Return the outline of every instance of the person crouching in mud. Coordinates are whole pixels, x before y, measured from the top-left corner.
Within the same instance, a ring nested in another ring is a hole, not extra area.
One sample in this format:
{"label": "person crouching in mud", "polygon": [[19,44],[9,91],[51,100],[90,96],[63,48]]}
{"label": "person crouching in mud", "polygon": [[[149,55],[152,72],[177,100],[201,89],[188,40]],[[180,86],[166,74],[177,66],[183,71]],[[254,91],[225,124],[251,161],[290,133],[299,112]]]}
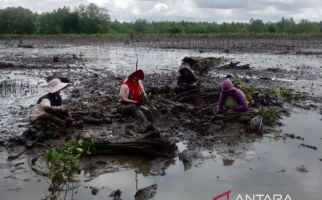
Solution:
{"label": "person crouching in mud", "polygon": [[183,92],[187,90],[196,88],[198,84],[198,80],[196,76],[188,63],[182,63],[182,64],[179,70],[180,75],[178,79],[178,92]]}
{"label": "person crouching in mud", "polygon": [[33,127],[32,131],[31,128],[24,132],[23,136],[27,139],[31,140],[35,140],[41,138],[41,137],[56,138],[61,134],[66,133],[62,130],[67,126],[68,122],[65,120],[70,116],[66,109],[66,107],[62,105],[62,99],[60,95],[60,91],[67,87],[69,83],[63,83],[59,78],[54,78],[48,82],[49,93],[39,98],[36,104],[33,108],[30,117],[30,122]]}
{"label": "person crouching in mud", "polygon": [[234,86],[230,79],[226,79],[222,82],[221,89],[221,93],[219,99],[218,106],[219,104],[219,112],[229,111],[238,112],[246,112],[249,110],[246,98],[244,92],[234,87]]}
{"label": "person crouching in mud", "polygon": [[143,112],[144,108],[142,107],[141,102],[142,97],[148,98],[147,97],[144,87],[142,83],[142,80],[144,80],[144,74],[143,70],[137,70],[128,76],[126,80],[122,83],[120,89],[119,94],[121,105],[119,108],[119,112],[123,114],[133,116],[141,119],[145,122],[149,122],[147,118]]}

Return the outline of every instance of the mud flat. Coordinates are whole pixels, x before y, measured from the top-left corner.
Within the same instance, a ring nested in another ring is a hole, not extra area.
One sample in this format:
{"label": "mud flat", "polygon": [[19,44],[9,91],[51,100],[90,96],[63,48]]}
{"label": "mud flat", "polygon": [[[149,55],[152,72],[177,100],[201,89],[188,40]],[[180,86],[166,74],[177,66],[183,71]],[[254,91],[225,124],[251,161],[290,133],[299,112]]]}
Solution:
{"label": "mud flat", "polygon": [[[322,144],[320,113],[322,57],[318,54],[310,55],[287,53],[279,54],[275,52],[255,53],[223,53],[217,50],[206,51],[202,53],[198,50],[153,48],[111,45],[93,43],[86,46],[72,44],[50,48],[38,47],[28,49],[6,46],[0,49],[0,56],[2,65],[0,80],[1,86],[0,122],[1,144],[0,169],[1,199],[41,199],[48,195],[49,180],[32,172],[27,163],[27,159],[42,152],[42,149],[37,148],[12,161],[7,160],[8,155],[20,151],[23,147],[11,148],[5,145],[11,138],[21,134],[28,127],[28,113],[38,97],[45,93],[45,78],[55,73],[70,79],[72,83],[64,95],[66,103],[75,111],[86,110],[92,113],[104,113],[95,119],[115,115],[115,94],[119,85],[127,73],[134,70],[137,52],[140,66],[148,73],[144,83],[149,89],[165,85],[172,86],[176,84],[177,70],[181,59],[187,56],[201,56],[224,57],[227,63],[240,61],[250,65],[250,69],[241,70],[213,68],[204,79],[204,84],[218,93],[218,87],[221,81],[227,74],[238,75],[245,84],[266,88],[277,86],[283,86],[303,93],[307,98],[306,102],[294,103],[285,102],[284,106],[290,114],[281,120],[282,125],[269,130],[265,135],[247,134],[243,131],[243,125],[232,123],[224,130],[219,129],[222,124],[202,124],[196,120],[183,121],[183,116],[170,117],[180,121],[168,130],[161,132],[178,146],[177,156],[171,159],[161,158],[153,160],[122,156],[100,156],[82,160],[82,172],[78,177],[80,185],[72,192],[76,199],[86,199],[93,198],[93,187],[97,189],[95,199],[106,199],[114,190],[121,189],[123,199],[133,199],[137,190],[157,183],[155,199],[209,199],[232,188],[234,197],[240,193],[263,194],[289,194],[296,199],[319,199],[320,195],[317,192],[321,185],[321,147],[314,151],[301,145],[301,143],[318,147]],[[112,123],[102,123],[98,126],[94,124],[84,126],[75,133],[91,133],[95,138],[113,140],[127,140],[138,137],[138,133],[144,129],[137,120],[124,123],[122,119],[112,117]],[[295,140],[284,135],[286,133],[299,136],[305,140]],[[304,165],[308,173],[297,172],[297,168]],[[208,126],[208,131],[201,129]],[[58,61],[53,58],[58,56]],[[184,123],[185,127],[179,126]]]}

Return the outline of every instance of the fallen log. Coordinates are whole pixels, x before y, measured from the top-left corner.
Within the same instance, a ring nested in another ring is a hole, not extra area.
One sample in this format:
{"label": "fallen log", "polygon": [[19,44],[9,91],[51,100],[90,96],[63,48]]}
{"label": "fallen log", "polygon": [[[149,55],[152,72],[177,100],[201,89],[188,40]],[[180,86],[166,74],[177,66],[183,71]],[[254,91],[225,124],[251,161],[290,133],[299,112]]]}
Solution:
{"label": "fallen log", "polygon": [[95,154],[104,155],[124,155],[135,156],[139,155],[140,156],[152,158],[159,157],[173,157],[177,149],[177,146],[169,141],[162,139],[158,132],[152,132],[139,139],[133,141],[123,142],[112,143],[108,141],[94,141],[94,143],[96,150]]}
{"label": "fallen log", "polygon": [[232,69],[241,70],[250,69],[250,64],[238,65],[240,62],[231,62],[228,64],[224,65],[218,68],[223,69]]}
{"label": "fallen log", "polygon": [[34,48],[34,46],[33,45],[25,44],[20,44],[19,43],[18,48]]}

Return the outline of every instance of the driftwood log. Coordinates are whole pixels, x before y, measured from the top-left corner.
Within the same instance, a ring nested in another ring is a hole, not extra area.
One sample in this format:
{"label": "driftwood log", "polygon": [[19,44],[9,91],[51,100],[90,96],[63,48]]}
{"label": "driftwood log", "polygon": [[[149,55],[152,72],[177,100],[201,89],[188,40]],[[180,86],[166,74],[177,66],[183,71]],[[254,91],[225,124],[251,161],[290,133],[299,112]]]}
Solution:
{"label": "driftwood log", "polygon": [[232,69],[241,70],[250,69],[250,64],[241,65],[237,65],[241,63],[239,62],[231,62],[228,64],[224,65],[219,68],[224,69]]}
{"label": "driftwood log", "polygon": [[163,139],[158,132],[152,132],[139,139],[131,141],[114,143],[107,141],[95,141],[96,154],[103,155],[120,155],[139,156],[151,158],[162,157],[173,157],[177,149],[176,145],[167,140]]}
{"label": "driftwood log", "polygon": [[19,43],[18,48],[34,48],[34,46],[29,44],[20,44]]}

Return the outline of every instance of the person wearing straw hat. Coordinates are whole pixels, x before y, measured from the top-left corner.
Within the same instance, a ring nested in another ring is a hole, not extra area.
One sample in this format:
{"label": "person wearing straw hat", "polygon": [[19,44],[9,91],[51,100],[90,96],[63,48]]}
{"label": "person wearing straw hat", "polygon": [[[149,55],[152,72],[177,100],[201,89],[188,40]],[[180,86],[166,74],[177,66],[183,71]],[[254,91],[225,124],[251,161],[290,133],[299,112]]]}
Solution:
{"label": "person wearing straw hat", "polygon": [[20,141],[28,144],[27,140],[28,141],[35,141],[40,142],[44,140],[53,139],[57,139],[61,135],[69,133],[71,131],[66,129],[71,123],[69,119],[70,115],[66,109],[62,104],[62,99],[60,95],[60,91],[67,87],[69,83],[62,82],[60,78],[56,78],[50,77],[47,81],[49,92],[45,95],[38,99],[37,103],[33,108],[30,117],[31,126],[19,137]]}
{"label": "person wearing straw hat", "polygon": [[234,86],[230,79],[226,78],[222,83],[221,88],[221,93],[220,95],[218,104],[219,108],[219,112],[222,112],[226,110],[230,110],[236,112],[246,112],[249,110],[246,98],[244,92],[234,87]]}
{"label": "person wearing straw hat", "polygon": [[143,70],[136,70],[136,71],[129,75],[125,81],[121,84],[119,92],[120,101],[121,105],[118,109],[120,113],[137,117],[141,119],[146,122],[148,122],[148,120],[143,112],[143,108],[140,104],[143,96],[147,100],[147,96],[143,85],[142,82],[144,79],[144,74]]}

